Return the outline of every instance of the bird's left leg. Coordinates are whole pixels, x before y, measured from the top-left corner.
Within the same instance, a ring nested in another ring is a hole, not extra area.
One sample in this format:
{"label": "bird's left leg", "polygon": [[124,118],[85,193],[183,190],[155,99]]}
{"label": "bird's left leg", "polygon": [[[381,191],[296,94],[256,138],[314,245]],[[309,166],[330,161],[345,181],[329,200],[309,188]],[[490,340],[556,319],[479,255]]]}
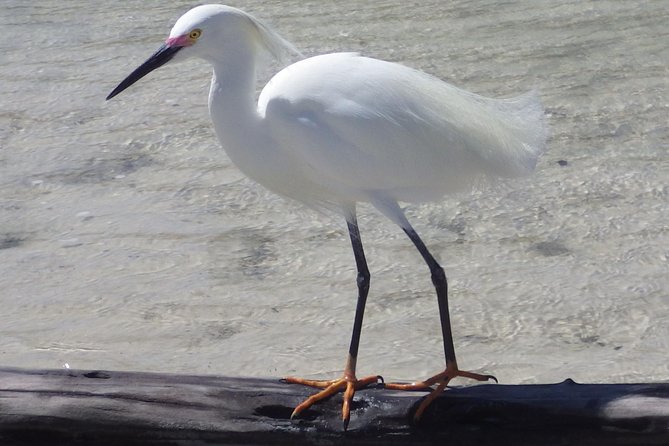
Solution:
{"label": "bird's left leg", "polygon": [[424,381],[410,384],[386,383],[385,388],[397,390],[424,390],[431,389],[434,384],[438,385],[420,404],[414,415],[414,419],[418,420],[433,400],[441,394],[451,380],[456,377],[463,377],[481,381],[493,380],[497,381],[493,375],[483,375],[459,369],[457,364],[452,334],[448,304],[448,292],[446,276],[443,269],[430,253],[416,232],[407,221],[403,218],[403,229],[414,244],[429,267],[433,284],[436,289],[445,355],[446,367],[444,371]]}
{"label": "bird's left leg", "polygon": [[350,418],[350,407],[355,391],[380,381],[381,377],[376,375],[358,379],[355,374],[357,357],[362,327],[365,306],[370,284],[370,276],[365,257],[355,214],[351,213],[347,220],[348,228],[357,267],[357,275],[358,297],[350,346],[343,377],[339,379],[326,381],[313,380],[291,377],[284,378],[284,382],[306,385],[324,389],[311,396],[295,408],[290,418],[292,418],[319,401],[327,398],[339,392],[344,390],[344,398],[342,408],[342,418],[345,430],[348,426]]}

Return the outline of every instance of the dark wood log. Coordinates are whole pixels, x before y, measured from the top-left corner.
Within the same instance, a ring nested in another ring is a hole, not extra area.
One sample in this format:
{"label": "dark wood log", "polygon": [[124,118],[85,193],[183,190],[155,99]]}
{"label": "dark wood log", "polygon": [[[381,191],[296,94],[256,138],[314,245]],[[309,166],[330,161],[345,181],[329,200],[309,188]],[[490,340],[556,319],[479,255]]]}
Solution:
{"label": "dark wood log", "polygon": [[340,417],[341,396],[336,396],[306,412],[297,420],[288,419],[293,407],[313,391],[301,386],[283,384],[279,380],[100,371],[52,370],[27,370],[0,368],[0,445],[117,445],[291,444],[324,445],[341,444],[393,444],[496,445],[669,445],[669,384],[578,384],[570,380],[550,385],[500,385],[490,384],[450,389],[432,404],[418,425],[411,424],[412,413],[423,394],[414,392],[393,392],[379,388],[358,391],[348,432],[343,432]]}

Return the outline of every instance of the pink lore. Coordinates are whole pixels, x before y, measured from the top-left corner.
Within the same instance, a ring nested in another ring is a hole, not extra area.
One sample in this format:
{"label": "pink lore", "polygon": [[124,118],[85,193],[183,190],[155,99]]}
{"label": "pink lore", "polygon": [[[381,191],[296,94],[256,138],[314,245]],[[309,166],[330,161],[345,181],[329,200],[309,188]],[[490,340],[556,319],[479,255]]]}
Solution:
{"label": "pink lore", "polygon": [[176,37],[171,37],[166,40],[166,44],[171,47],[176,47],[174,46],[181,47],[188,46],[192,45],[193,41],[187,34]]}

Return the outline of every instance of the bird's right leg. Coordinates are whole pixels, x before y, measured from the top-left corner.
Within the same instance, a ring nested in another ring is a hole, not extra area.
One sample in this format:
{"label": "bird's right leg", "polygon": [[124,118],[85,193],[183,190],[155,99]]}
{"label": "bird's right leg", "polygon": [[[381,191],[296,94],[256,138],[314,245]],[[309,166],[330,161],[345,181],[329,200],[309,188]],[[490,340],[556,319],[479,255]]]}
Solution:
{"label": "bird's right leg", "polygon": [[353,213],[346,219],[357,268],[357,275],[358,297],[350,346],[344,371],[343,378],[325,381],[313,380],[291,377],[284,378],[284,382],[306,385],[324,389],[309,397],[294,409],[291,419],[314,404],[344,390],[344,398],[342,408],[342,419],[346,430],[350,419],[350,407],[355,391],[383,380],[380,376],[374,375],[360,379],[356,377],[355,371],[365,306],[370,284],[370,274],[368,269],[355,214]]}

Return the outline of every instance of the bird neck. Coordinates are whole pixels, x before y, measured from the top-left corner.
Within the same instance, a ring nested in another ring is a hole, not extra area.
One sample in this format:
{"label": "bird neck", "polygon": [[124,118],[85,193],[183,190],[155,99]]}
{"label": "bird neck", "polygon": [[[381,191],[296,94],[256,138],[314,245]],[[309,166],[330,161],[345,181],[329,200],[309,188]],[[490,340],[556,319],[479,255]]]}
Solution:
{"label": "bird neck", "polygon": [[255,48],[236,48],[234,52],[225,54],[225,62],[213,63],[214,71],[209,98],[209,108],[216,134],[224,149],[233,163],[249,177],[262,183],[267,174],[266,170],[272,167],[272,141],[265,130],[261,117],[258,112],[255,95],[256,79],[256,65]]}
{"label": "bird neck", "polygon": [[236,126],[242,117],[248,118],[247,114],[257,115],[255,100],[256,68],[256,50],[250,46],[240,45],[235,48],[225,52],[224,60],[213,60],[214,75],[212,80],[209,101],[209,105],[212,116],[217,115],[217,119],[214,119],[214,123],[232,121]]}
{"label": "bird neck", "polygon": [[250,43],[239,42],[234,48],[225,48],[220,59],[211,61],[214,69],[209,98],[209,110],[218,137],[226,151],[230,152],[240,146],[245,146],[256,133],[260,120],[257,110],[255,95],[256,73],[256,48]]}

